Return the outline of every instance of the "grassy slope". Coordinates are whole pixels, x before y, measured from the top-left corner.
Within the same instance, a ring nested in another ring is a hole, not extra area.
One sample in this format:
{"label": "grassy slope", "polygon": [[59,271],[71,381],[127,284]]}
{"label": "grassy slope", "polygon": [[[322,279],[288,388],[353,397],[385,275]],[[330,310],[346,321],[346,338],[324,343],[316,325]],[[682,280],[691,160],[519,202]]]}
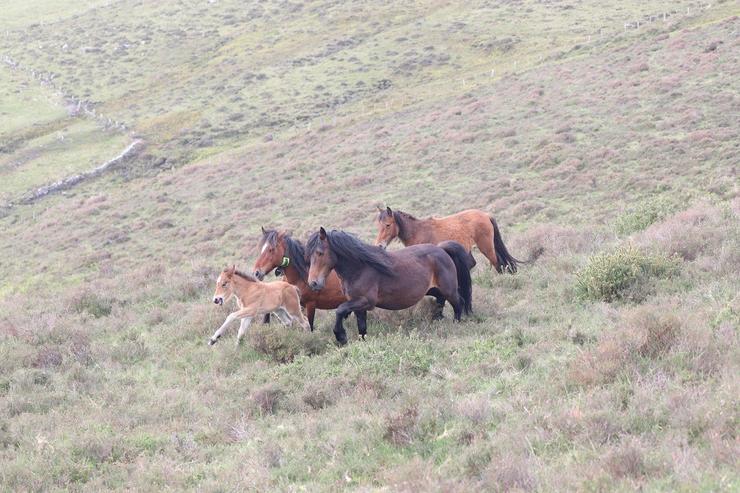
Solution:
{"label": "grassy slope", "polygon": [[[265,8],[266,16],[282,16],[286,28],[278,43],[259,51],[271,33],[257,29],[246,35],[213,7],[199,14],[222,38],[184,45],[164,61],[153,53],[172,53],[178,31],[171,24],[152,28],[151,59],[137,67],[142,76],[118,83],[98,76],[128,70],[127,61],[102,57],[77,69],[59,67],[59,76],[102,103],[103,110],[129,122],[152,143],[151,152],[207,156],[187,165],[143,179],[126,170],[33,206],[13,209],[2,221],[0,274],[0,476],[6,488],[633,489],[636,485],[656,490],[737,488],[737,21],[725,3],[701,15],[607,38],[570,52],[571,39],[559,39],[563,25],[576,25],[580,15],[584,35],[605,22],[622,23],[625,13],[537,7],[526,15],[542,23],[553,22],[550,35],[521,32],[512,53],[495,51],[504,64],[526,59],[535,68],[491,79],[480,54],[469,48],[495,20],[525,11],[501,5],[489,13],[458,13],[465,20],[476,19],[461,28],[444,6],[423,11],[395,9],[371,11],[379,26],[365,22],[362,12],[325,5],[343,22],[326,27],[311,9]],[[250,257],[259,224],[292,227],[300,236],[320,224],[348,228],[370,238],[372,207],[377,200],[419,214],[450,212],[463,207],[487,208],[498,217],[513,252],[525,256],[544,245],[547,253],[516,276],[495,276],[481,266],[476,269],[476,319],[461,325],[427,323],[423,313],[378,314],[372,320],[370,342],[331,347],[330,315],[320,318],[320,334],[302,337],[280,328],[254,328],[249,344],[235,350],[227,337],[219,347],[203,343],[227,312],[207,304],[215,267]],[[611,304],[579,301],[574,295],[577,271],[591,255],[629,240],[648,249],[682,254],[682,272],[645,290],[644,302]],[[616,232],[647,197],[662,197],[670,210],[689,209],[626,238]],[[227,98],[222,87],[248,59],[270,76],[242,90],[255,110]],[[40,26],[46,36],[63,36],[81,24],[106,25],[102,20],[121,17],[130,3],[118,2],[56,27]],[[406,72],[426,46],[452,46],[449,59]],[[337,61],[316,47],[333,45],[344,32],[364,40]],[[656,351],[642,350],[653,326],[673,327]],[[332,109],[322,106],[363,81],[368,89]],[[274,125],[265,118],[318,120],[311,128]],[[285,63],[299,58],[296,47],[316,55],[316,62],[285,69]],[[194,128],[208,141],[194,155],[188,151]],[[370,89],[377,80],[389,77],[397,90]],[[370,72],[347,70],[353,53]],[[290,363],[273,362],[292,352],[314,355],[298,356]],[[216,152],[244,138],[245,144],[228,152]],[[243,121],[227,116],[244,110]]]}

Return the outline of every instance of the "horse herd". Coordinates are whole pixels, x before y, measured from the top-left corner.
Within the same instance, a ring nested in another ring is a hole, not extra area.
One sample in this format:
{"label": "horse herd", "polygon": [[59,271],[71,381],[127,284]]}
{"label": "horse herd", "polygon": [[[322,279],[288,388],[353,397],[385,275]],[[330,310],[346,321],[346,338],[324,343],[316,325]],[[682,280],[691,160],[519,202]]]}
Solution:
{"label": "horse herd", "polygon": [[[347,337],[343,322],[351,313],[355,314],[360,338],[364,339],[367,332],[367,311],[377,307],[389,310],[399,310],[411,307],[425,296],[433,296],[436,301],[435,319],[440,319],[446,301],[453,307],[455,321],[472,312],[472,283],[470,271],[476,264],[471,252],[475,245],[498,272],[516,272],[518,264],[523,263],[512,256],[504,244],[496,221],[482,210],[468,210],[442,218],[418,219],[406,213],[388,208],[379,210],[376,220],[378,234],[374,245],[367,244],[351,234],[341,231],[326,231],[323,227],[309,237],[306,246],[286,232],[262,229],[260,252],[251,275],[241,272],[233,266],[222,271],[217,280],[213,302],[221,305],[233,296],[237,299],[238,310],[229,314],[222,325],[209,340],[210,345],[215,344],[232,321],[239,319],[238,345],[254,317],[264,317],[267,322],[271,313],[287,326],[296,321],[306,330],[313,330],[316,309],[336,309],[335,336],[339,344],[346,344]],[[284,276],[285,281],[261,282],[273,270]],[[406,248],[393,251],[385,250],[389,243],[397,237]],[[305,306],[306,316],[300,309]]]}

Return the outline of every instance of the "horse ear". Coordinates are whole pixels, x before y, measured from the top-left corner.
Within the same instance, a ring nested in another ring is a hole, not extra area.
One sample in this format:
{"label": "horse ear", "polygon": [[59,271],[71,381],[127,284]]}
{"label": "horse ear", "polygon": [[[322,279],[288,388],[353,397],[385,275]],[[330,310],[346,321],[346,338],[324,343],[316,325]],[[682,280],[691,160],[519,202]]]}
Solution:
{"label": "horse ear", "polygon": [[320,239],[322,240],[326,240],[327,234],[325,229],[323,228],[325,227],[320,227],[319,234]]}
{"label": "horse ear", "polygon": [[380,204],[376,204],[376,209],[377,207],[378,212],[383,212],[383,209],[381,205]]}
{"label": "horse ear", "polygon": [[386,211],[389,216],[392,216],[393,214],[393,212],[389,206],[388,208],[387,206]]}
{"label": "horse ear", "polygon": [[266,235],[266,231],[264,227],[265,226],[261,226],[261,230],[264,236],[265,233]]}

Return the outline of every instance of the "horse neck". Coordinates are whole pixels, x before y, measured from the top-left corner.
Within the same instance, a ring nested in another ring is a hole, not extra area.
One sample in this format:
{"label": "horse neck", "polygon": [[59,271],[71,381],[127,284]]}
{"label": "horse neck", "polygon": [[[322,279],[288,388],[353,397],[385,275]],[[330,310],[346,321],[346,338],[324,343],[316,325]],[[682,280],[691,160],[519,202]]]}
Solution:
{"label": "horse neck", "polygon": [[334,267],[334,269],[338,276],[344,281],[350,281],[360,276],[365,268],[373,268],[361,262],[345,257],[339,257]]}
{"label": "horse neck", "polygon": [[257,282],[251,281],[242,277],[238,275],[233,275],[232,281],[234,284],[234,296],[236,297],[243,303],[251,291],[257,287]]}
{"label": "horse neck", "polygon": [[285,278],[288,283],[297,286],[301,286],[306,285],[306,279],[302,278],[297,268],[291,265],[290,265],[284,269]]}
{"label": "horse neck", "polygon": [[398,239],[406,246],[417,244],[421,242],[419,238],[420,235],[423,231],[423,227],[426,220],[413,219],[407,216],[402,219],[403,227],[399,229]]}

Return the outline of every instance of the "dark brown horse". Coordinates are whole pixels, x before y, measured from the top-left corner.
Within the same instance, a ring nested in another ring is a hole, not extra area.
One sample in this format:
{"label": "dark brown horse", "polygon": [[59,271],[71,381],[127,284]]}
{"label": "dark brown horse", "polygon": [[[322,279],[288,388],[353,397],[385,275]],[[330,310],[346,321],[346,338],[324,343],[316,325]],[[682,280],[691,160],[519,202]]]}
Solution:
{"label": "dark brown horse", "polygon": [[[470,254],[457,242],[445,242],[439,246],[428,244],[417,245],[391,252],[365,243],[352,235],[341,231],[326,232],[323,228],[313,234],[307,243],[307,253],[310,258],[308,284],[311,289],[318,291],[324,288],[331,272],[335,270],[342,282],[342,288],[348,300],[337,307],[334,332],[337,340],[342,345],[348,341],[342,321],[352,312],[372,310],[377,307],[389,310],[400,310],[413,306],[427,294],[435,297],[439,306],[444,306],[445,300],[453,306],[455,320],[459,321],[463,312],[469,312],[472,307],[472,283],[470,275]],[[360,335],[363,339],[367,331],[360,329]]]}
{"label": "dark brown horse", "polygon": [[385,247],[396,237],[406,246],[427,243],[437,244],[442,241],[451,240],[460,243],[469,253],[475,244],[499,274],[506,271],[515,273],[519,263],[526,263],[515,258],[509,253],[503,241],[496,221],[483,211],[471,209],[441,218],[418,219],[411,215],[400,211],[394,211],[389,206],[385,210],[381,209],[377,217],[378,233],[375,244]]}
{"label": "dark brown horse", "polygon": [[[301,304],[306,307],[306,313],[311,330],[313,331],[315,313],[316,309],[326,310],[334,309],[347,300],[342,291],[340,280],[334,272],[329,275],[324,288],[318,292],[309,288],[307,282],[309,266],[305,253],[303,244],[286,232],[262,228],[263,236],[259,244],[260,254],[254,263],[254,276],[261,280],[272,271],[279,268],[283,273],[287,282],[297,287],[300,293]],[[366,312],[356,313],[358,326],[366,327]],[[268,322],[269,318],[264,319]]]}

